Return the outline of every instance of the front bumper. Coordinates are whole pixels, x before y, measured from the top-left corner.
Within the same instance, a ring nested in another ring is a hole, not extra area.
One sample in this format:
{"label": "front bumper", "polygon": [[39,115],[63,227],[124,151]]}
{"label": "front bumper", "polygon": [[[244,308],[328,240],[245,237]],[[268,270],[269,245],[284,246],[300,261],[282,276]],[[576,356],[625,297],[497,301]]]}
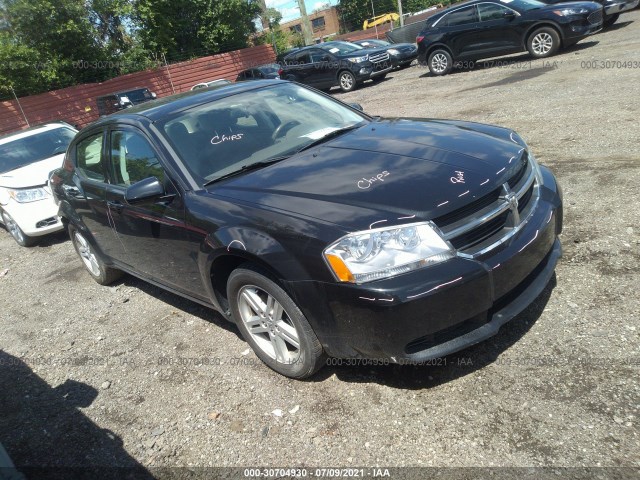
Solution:
{"label": "front bumper", "polygon": [[43,200],[26,203],[20,203],[10,200],[8,204],[1,206],[13,219],[24,233],[31,237],[36,237],[62,230],[64,227],[58,215],[58,207],[51,196]]}
{"label": "front bumper", "polygon": [[628,1],[623,0],[621,1],[615,1],[605,4],[604,9],[605,16],[609,16],[617,14],[631,10],[635,8],[640,4],[640,0],[636,0]]}
{"label": "front bumper", "polygon": [[458,351],[496,334],[501,326],[526,308],[544,289],[552,276],[561,252],[558,236],[562,227],[562,206],[561,193],[552,174],[543,168],[544,184],[540,190],[540,198],[535,211],[525,226],[505,244],[477,259],[458,257],[441,264],[385,280],[359,285],[313,282],[291,282],[287,285],[310,322],[328,354],[334,357],[383,359],[398,363],[426,361]]}
{"label": "front bumper", "polygon": [[402,52],[397,55],[391,55],[391,59],[393,67],[396,67],[404,65],[409,64],[419,56],[417,50],[415,50],[411,52]]}

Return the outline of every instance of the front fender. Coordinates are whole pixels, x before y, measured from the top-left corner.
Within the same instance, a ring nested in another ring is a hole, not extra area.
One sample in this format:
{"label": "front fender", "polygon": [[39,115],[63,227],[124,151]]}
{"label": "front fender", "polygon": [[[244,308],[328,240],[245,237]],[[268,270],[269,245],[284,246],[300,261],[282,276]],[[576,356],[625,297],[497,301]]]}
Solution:
{"label": "front fender", "polygon": [[[238,260],[241,264],[243,260],[265,268],[277,279],[296,280],[304,280],[309,279],[308,273],[290,252],[279,242],[268,233],[249,227],[235,226],[227,228],[222,228],[206,236],[198,260],[199,268],[202,275],[202,280],[208,291],[210,298],[216,299],[212,280],[216,274],[214,264],[225,257],[232,257]],[[226,275],[227,271],[220,274]]]}

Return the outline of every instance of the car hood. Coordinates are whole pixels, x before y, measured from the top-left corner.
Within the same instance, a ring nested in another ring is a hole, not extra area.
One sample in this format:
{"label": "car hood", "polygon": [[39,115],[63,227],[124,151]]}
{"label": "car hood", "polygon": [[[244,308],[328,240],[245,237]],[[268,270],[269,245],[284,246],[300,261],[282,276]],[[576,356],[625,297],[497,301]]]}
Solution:
{"label": "car hood", "polygon": [[342,55],[343,58],[355,58],[373,54],[384,53],[388,50],[388,47],[373,47],[369,48],[365,48],[346,54]]}
{"label": "car hood", "polygon": [[274,165],[213,185],[208,193],[240,201],[246,201],[340,225],[346,230],[368,229],[374,222],[378,225],[433,219],[463,206],[501,186],[517,171],[526,155],[523,141],[509,129],[460,121],[386,119],[367,124],[357,129]]}
{"label": "car hood", "polygon": [[0,173],[0,186],[10,188],[24,188],[45,185],[48,180],[48,176],[51,171],[61,167],[64,158],[64,154],[60,154],[25,166],[8,172]]}
{"label": "car hood", "polygon": [[594,1],[588,1],[586,2],[565,2],[546,5],[540,9],[532,10],[525,13],[533,13],[542,11],[546,13],[565,8],[584,8],[591,12],[597,11],[598,9],[602,8],[602,4]]}

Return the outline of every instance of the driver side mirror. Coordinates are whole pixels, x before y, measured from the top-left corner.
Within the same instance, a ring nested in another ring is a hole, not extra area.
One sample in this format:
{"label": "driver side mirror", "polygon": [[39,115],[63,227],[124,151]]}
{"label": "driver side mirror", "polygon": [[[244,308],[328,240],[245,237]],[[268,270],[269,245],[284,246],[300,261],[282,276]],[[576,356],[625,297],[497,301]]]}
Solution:
{"label": "driver side mirror", "polygon": [[362,105],[358,103],[349,103],[348,105],[352,108],[359,111],[364,112]]}
{"label": "driver side mirror", "polygon": [[156,177],[150,177],[130,185],[125,191],[125,199],[127,203],[134,204],[162,197],[165,195],[165,191],[164,187]]}
{"label": "driver side mirror", "polygon": [[511,20],[515,18],[516,16],[515,12],[511,11],[506,11],[504,14],[504,18],[508,20]]}

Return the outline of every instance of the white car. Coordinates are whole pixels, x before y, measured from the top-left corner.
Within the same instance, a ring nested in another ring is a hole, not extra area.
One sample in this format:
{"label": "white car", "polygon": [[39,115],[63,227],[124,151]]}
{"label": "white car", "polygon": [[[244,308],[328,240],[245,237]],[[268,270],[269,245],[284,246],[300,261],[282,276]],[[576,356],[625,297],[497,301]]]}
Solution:
{"label": "white car", "polygon": [[54,122],[0,137],[0,221],[19,244],[24,247],[34,245],[41,236],[64,229],[58,214],[58,208],[53,199],[48,183],[49,173],[62,165],[64,155],[69,144],[77,132],[72,126],[63,122]]}

